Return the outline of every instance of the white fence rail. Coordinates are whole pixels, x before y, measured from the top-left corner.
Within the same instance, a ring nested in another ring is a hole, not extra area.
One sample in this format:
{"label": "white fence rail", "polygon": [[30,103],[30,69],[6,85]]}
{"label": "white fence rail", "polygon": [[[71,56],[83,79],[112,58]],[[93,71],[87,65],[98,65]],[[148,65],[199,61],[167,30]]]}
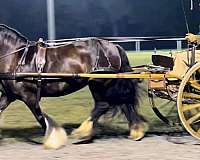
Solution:
{"label": "white fence rail", "polygon": [[[185,41],[185,38],[181,37],[177,38],[175,37],[171,38],[157,37],[97,37],[98,38],[100,38],[108,40],[111,42],[116,43],[134,43],[135,45],[135,51],[139,52],[140,50],[141,52],[141,43],[150,42],[154,43],[156,42],[167,41],[171,41],[175,43],[176,43],[176,48],[177,50],[181,50],[182,48],[182,42]],[[50,45],[55,46],[60,45],[64,45],[71,42],[71,41],[84,40],[90,38],[95,38],[95,37],[86,37],[82,38],[72,38],[68,39],[50,40],[45,41]]]}
{"label": "white fence rail", "polygon": [[[146,42],[149,41],[147,42],[153,41],[151,42],[155,41],[153,42],[166,41],[171,41],[175,43],[176,43],[176,49],[178,50],[182,50],[182,42],[185,41],[185,38],[160,38],[144,37],[138,37],[134,39],[122,40],[111,40],[111,42],[118,43],[128,42],[132,42],[135,43],[135,51],[139,52],[140,50],[141,52],[141,44]],[[128,38],[127,36],[126,38]]]}

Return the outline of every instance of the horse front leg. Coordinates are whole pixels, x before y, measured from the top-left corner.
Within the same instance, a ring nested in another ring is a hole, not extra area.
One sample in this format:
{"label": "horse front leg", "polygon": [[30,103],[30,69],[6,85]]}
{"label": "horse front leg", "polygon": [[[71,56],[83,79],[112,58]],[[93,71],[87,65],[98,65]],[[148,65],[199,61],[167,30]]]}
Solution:
{"label": "horse front leg", "polygon": [[65,145],[67,140],[67,136],[65,130],[61,127],[50,117],[46,114],[44,112],[43,114],[39,105],[39,103],[34,95],[30,96],[24,100],[25,103],[29,108],[37,120],[44,130],[45,131],[44,144],[43,144],[45,149],[56,149],[60,148]]}
{"label": "horse front leg", "polygon": [[[2,94],[0,98],[0,120],[2,125],[2,121],[3,121],[1,116],[2,112],[6,109],[11,102],[15,100],[13,99],[9,99],[6,95],[2,93]],[[1,129],[0,131],[1,133]]]}
{"label": "horse front leg", "polygon": [[11,99],[6,96],[7,95],[2,94],[0,98],[0,114],[7,108],[10,103],[14,101],[14,99]]}

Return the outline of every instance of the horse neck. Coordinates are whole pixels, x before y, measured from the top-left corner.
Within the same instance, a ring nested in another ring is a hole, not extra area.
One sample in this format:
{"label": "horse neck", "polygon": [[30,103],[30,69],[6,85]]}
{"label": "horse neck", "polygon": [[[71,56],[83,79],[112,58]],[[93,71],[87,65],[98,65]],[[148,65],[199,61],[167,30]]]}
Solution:
{"label": "horse neck", "polygon": [[16,39],[0,38],[0,55],[4,55],[10,53],[8,52],[12,52],[21,47],[25,45],[27,42],[19,38],[17,39]]}
{"label": "horse neck", "polygon": [[16,57],[18,56],[17,54],[18,52],[15,53],[15,51],[26,44],[27,43],[23,40],[19,38],[15,39],[9,38],[11,39],[6,38],[6,36],[0,36],[0,64],[1,62],[0,72],[8,72],[13,70],[13,67],[17,65],[18,64],[14,64],[17,63]]}

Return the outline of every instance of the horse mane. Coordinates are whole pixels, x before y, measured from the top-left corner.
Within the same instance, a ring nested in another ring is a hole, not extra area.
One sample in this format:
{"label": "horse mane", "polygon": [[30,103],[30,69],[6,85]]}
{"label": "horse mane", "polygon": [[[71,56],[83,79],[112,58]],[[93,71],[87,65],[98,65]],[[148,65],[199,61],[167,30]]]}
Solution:
{"label": "horse mane", "polygon": [[[2,24],[0,24],[0,41],[5,39],[5,37],[10,37],[9,38],[9,40],[13,42],[13,41],[17,42],[18,40],[20,41],[27,42],[28,40],[28,38],[27,38],[19,32],[16,30],[12,28],[7,26],[8,25]],[[7,39],[8,42],[8,38]]]}

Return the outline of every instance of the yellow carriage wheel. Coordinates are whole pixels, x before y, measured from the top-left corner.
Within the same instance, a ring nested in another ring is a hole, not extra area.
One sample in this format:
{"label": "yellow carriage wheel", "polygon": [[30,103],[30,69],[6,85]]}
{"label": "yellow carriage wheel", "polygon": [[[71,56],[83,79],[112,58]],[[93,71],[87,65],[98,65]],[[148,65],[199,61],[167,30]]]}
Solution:
{"label": "yellow carriage wheel", "polygon": [[185,75],[180,85],[177,98],[177,103],[178,113],[181,121],[185,128],[190,134],[198,139],[200,139],[200,63],[198,63],[191,67]]}

